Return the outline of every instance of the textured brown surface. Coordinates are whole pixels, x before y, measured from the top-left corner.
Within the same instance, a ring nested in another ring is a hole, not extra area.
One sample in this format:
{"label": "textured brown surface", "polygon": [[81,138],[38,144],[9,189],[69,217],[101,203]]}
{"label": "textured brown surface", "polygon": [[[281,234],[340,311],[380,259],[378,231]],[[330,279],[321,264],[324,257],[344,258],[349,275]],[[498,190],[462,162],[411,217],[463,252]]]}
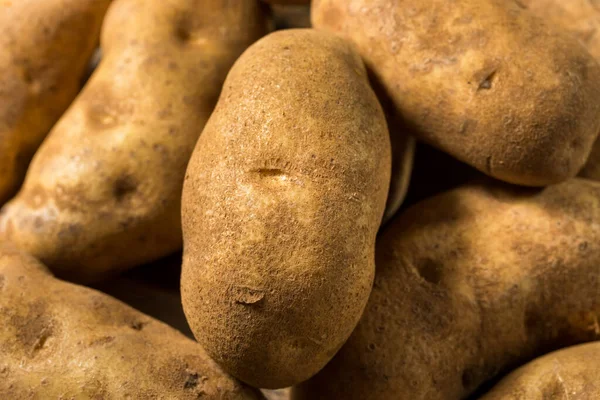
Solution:
{"label": "textured brown surface", "polygon": [[241,52],[264,33],[265,22],[259,0],[228,1],[224,0],[174,0],[168,1],[116,0],[108,11],[102,34],[103,60],[80,96],[53,130],[33,160],[24,185],[17,197],[6,205],[0,217],[0,234],[40,259],[62,277],[78,281],[93,281],[113,272],[154,260],[181,248],[180,198],[186,166],[197,139],[216,102],[227,71]]}
{"label": "textured brown surface", "polygon": [[289,386],[315,374],[335,353],[351,333],[359,318],[370,292],[374,270],[374,241],[384,209],[389,184],[391,151],[384,113],[368,83],[365,69],[357,53],[349,44],[331,35],[310,30],[286,30],[271,34],[250,48],[236,63],[229,74],[218,104],[199,141],[187,171],[182,202],[184,241],[184,260],[182,276],[182,300],[190,326],[203,346],[227,371],[254,386],[272,388]]}
{"label": "textured brown surface", "polygon": [[377,400],[400,399],[415,400],[462,399],[488,380],[544,353],[569,345],[600,339],[600,183],[581,179],[574,179],[539,191],[479,185],[465,186],[427,200],[411,208],[394,221],[378,238],[376,260],[377,269],[373,291],[360,323],[348,341],[332,361],[315,377],[295,390],[294,400],[344,399]]}
{"label": "textured brown surface", "polygon": [[333,32],[356,43],[369,68],[388,91],[401,115],[409,122],[416,136],[490,175],[512,183],[536,186],[559,182],[577,174],[585,162],[600,129],[600,67],[584,48],[569,36],[544,24],[513,1],[503,0],[352,0],[315,0],[312,5],[312,22],[315,27]]}
{"label": "textured brown surface", "polygon": [[0,244],[0,351],[0,398],[13,400],[80,399],[120,400],[125,399],[261,399],[261,395],[228,376],[207,356],[199,345],[171,328],[97,291],[57,280],[35,259],[4,244]]}
{"label": "textured brown surface", "polygon": [[491,392],[479,399],[482,400],[595,400],[600,399],[600,341],[588,344],[570,347],[547,355],[537,359],[522,367],[512,373],[493,388]]}
{"label": "textured brown surface", "polygon": [[16,192],[24,177],[28,163],[45,136],[78,93],[89,60],[99,40],[101,21],[111,0],[0,0],[0,25],[2,29],[0,42],[0,205]]}
{"label": "textured brown surface", "polygon": [[[596,60],[600,60],[600,1],[594,0],[517,0],[524,6],[534,14],[543,19],[548,23],[556,27],[564,29],[572,34],[587,48],[590,53]],[[580,173],[580,176],[596,180],[600,180],[600,139],[594,145],[590,156],[584,168]]]}

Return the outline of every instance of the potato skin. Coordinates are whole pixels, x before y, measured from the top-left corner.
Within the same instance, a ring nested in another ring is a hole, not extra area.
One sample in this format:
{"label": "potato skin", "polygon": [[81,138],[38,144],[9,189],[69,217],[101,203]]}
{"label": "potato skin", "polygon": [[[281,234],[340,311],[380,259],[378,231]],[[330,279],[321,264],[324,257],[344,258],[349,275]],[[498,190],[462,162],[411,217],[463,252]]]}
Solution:
{"label": "potato skin", "polygon": [[32,257],[4,243],[0,245],[0,352],[0,398],[13,400],[30,399],[136,399],[240,399],[261,399],[262,395],[225,374],[205,353],[199,345],[171,328],[97,291],[55,279],[44,266]]}
{"label": "potato skin", "polygon": [[182,300],[188,321],[197,338],[210,355],[228,372],[255,387],[274,388],[290,386],[310,377],[326,364],[345,341],[358,321],[370,292],[374,271],[374,241],[384,210],[390,177],[391,149],[384,114],[368,82],[366,71],[358,54],[351,45],[331,35],[310,30],[292,30],[276,32],[262,39],[245,52],[230,71],[218,103],[198,143],[189,165],[183,190],[182,213],[184,240],[184,258],[182,274]]}
{"label": "potato skin", "polygon": [[[600,60],[600,37],[597,33],[600,28],[600,3],[588,0],[518,0],[520,4],[535,15],[543,19],[549,24],[563,29],[572,34],[586,47],[589,52],[597,61]],[[579,176],[600,181],[600,140],[596,140],[591,153],[585,166],[581,171]]]}
{"label": "potato skin", "polygon": [[0,122],[0,206],[15,194],[24,177],[28,163],[43,139],[77,94],[89,60],[99,39],[101,22],[111,0],[20,0],[0,2],[0,24],[2,31],[0,38]]}
{"label": "potato skin", "polygon": [[96,281],[116,272],[157,259],[181,248],[180,196],[186,167],[198,137],[216,102],[228,69],[243,50],[267,30],[263,7],[258,0],[227,1],[223,0],[173,0],[169,1],[117,0],[111,6],[103,28],[102,41],[104,53],[102,62],[77,100],[53,130],[33,160],[24,185],[17,197],[6,205],[0,218],[0,234],[43,261],[58,275],[79,282]]}
{"label": "potato skin", "polygon": [[584,164],[600,129],[600,67],[587,52],[570,37],[554,30],[510,0],[408,0],[404,1],[382,0],[314,0],[312,7],[312,22],[314,27],[333,32],[354,42],[377,80],[387,89],[399,112],[410,124],[417,137],[496,178],[520,185],[542,186],[562,181],[577,174]]}
{"label": "potato skin", "polygon": [[354,333],[331,362],[315,377],[295,389],[294,400],[343,398],[349,400],[393,399],[402,394],[413,400],[464,399],[484,382],[517,365],[561,347],[600,339],[600,332],[595,324],[600,313],[600,183],[581,179],[575,179],[540,190],[478,184],[465,186],[419,203],[394,220],[378,239],[376,254],[377,271],[373,290],[364,314]]}
{"label": "potato skin", "polygon": [[523,399],[532,400],[564,399],[573,400],[597,400],[600,396],[600,341],[587,344],[569,347],[549,354],[539,358],[521,367],[504,378],[487,394],[481,397],[480,400],[519,400]]}

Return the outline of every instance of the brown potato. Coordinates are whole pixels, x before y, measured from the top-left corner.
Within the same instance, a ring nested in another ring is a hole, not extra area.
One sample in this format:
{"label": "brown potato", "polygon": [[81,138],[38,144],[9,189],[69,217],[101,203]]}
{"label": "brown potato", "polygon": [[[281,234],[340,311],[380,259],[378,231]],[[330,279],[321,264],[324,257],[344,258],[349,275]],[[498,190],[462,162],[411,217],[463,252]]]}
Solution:
{"label": "brown potato", "polygon": [[59,276],[82,282],[97,281],[106,275],[154,260],[178,250],[182,245],[180,214],[181,191],[186,167],[198,137],[216,102],[228,69],[245,48],[266,31],[266,23],[259,0],[173,0],[167,1],[117,0],[111,5],[102,33],[103,59],[78,99],[54,128],[32,162],[24,185],[16,198],[5,206],[0,217],[0,235],[42,260]]}
{"label": "brown potato", "polygon": [[[587,48],[589,52],[596,60],[600,60],[600,36],[598,32],[600,29],[600,2],[587,0],[518,0],[518,3],[546,21],[553,26],[561,28],[574,35]],[[600,181],[600,140],[597,140],[585,166],[581,171],[579,175],[583,177]]]}
{"label": "brown potato", "polygon": [[5,244],[0,244],[0,372],[0,398],[13,400],[30,399],[200,399],[261,399],[262,395],[225,374],[205,353],[199,345],[171,328],[97,291],[57,280],[35,259]]}
{"label": "brown potato", "polygon": [[416,205],[394,220],[378,239],[376,257],[377,267],[374,288],[360,323],[340,352],[320,373],[294,390],[294,399],[386,400],[400,397],[413,400],[464,399],[483,383],[515,366],[555,349],[600,338],[597,322],[600,315],[600,183],[581,179],[574,179],[540,190],[517,188],[494,183],[468,185],[432,198]]}
{"label": "brown potato", "polygon": [[89,61],[98,42],[101,24],[110,0],[0,0],[0,24],[2,31],[0,38],[0,114],[0,205],[14,195],[24,178],[26,169],[34,153],[50,129],[77,95]]}
{"label": "brown potato", "polygon": [[555,399],[578,400],[595,400],[600,399],[600,341],[588,344],[575,346],[560,350],[539,358],[514,371],[499,383],[487,394],[480,398],[480,400],[548,400]]}
{"label": "brown potato", "polygon": [[185,312],[193,332],[210,355],[228,372],[255,387],[274,388],[290,386],[310,377],[326,364],[349,336],[358,321],[368,298],[374,273],[374,243],[384,210],[390,179],[391,151],[385,116],[369,83],[364,65],[353,47],[338,37],[308,29],[298,30],[278,31],[259,41],[243,54],[229,73],[217,106],[201,136],[188,167],[182,201],[184,256],[182,276],[182,298]]}
{"label": "brown potato", "polygon": [[392,98],[397,110],[407,121],[418,138],[433,145],[495,178],[522,185],[541,186],[559,182],[576,175],[585,163],[600,129],[600,66],[577,42],[567,35],[546,25],[513,2],[505,0],[409,0],[400,2],[392,0],[314,0],[312,7],[312,23],[316,28],[333,32],[354,42],[376,78]]}

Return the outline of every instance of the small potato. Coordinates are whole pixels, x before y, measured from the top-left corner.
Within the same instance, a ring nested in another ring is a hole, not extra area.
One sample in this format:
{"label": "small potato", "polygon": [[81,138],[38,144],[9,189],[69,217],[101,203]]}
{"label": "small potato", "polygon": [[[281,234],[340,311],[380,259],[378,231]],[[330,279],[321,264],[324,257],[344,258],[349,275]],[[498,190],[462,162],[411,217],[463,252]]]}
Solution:
{"label": "small potato", "polygon": [[0,42],[0,206],[14,195],[21,184],[32,156],[46,135],[76,96],[80,88],[80,82],[84,77],[88,63],[98,42],[102,20],[111,0],[0,0],[0,25],[2,29]]}
{"label": "small potato", "polygon": [[186,167],[196,142],[216,102],[228,69],[245,48],[265,33],[267,22],[263,14],[263,7],[258,0],[172,0],[168,1],[116,0],[108,12],[102,34],[103,59],[77,100],[55,127],[34,158],[21,191],[2,211],[0,218],[0,235],[40,259],[58,275],[78,282],[92,282],[119,271],[157,259],[181,248],[180,198]]}
{"label": "small potato", "polygon": [[480,400],[550,400],[555,399],[578,400],[595,400],[600,399],[600,341],[588,344],[575,346],[560,350],[539,358],[516,370],[502,380],[487,394],[481,397]]}
{"label": "small potato", "polygon": [[[587,0],[517,0],[521,5],[550,24],[556,27],[561,28],[572,34],[587,48],[589,52],[597,61],[600,60],[600,35],[597,34],[600,30],[600,2]],[[600,139],[594,145],[593,149],[585,166],[581,171],[579,175],[583,177],[600,181]]]}
{"label": "small potato", "polygon": [[243,54],[229,73],[217,106],[201,136],[188,167],[182,201],[184,248],[182,279],[182,300],[188,321],[199,342],[226,371],[255,387],[276,388],[289,386],[311,377],[330,360],[356,326],[370,293],[374,271],[374,243],[384,210],[390,179],[391,150],[384,112],[368,82],[366,70],[359,56],[350,44],[331,35],[311,30],[292,30],[276,32],[259,41]]}
{"label": "small potato", "polygon": [[97,291],[57,280],[35,259],[5,244],[0,244],[0,372],[0,398],[13,400],[46,399],[173,399],[263,399],[259,393],[228,376],[206,355],[201,346],[169,327]]}
{"label": "small potato", "polygon": [[360,323],[335,358],[317,375],[294,390],[294,400],[322,399],[369,400],[408,399],[415,400],[447,400],[464,399],[481,385],[510,368],[557,348],[600,339],[598,320],[600,313],[600,183],[581,179],[574,179],[540,190],[510,187],[495,183],[468,185],[432,198],[416,205],[394,220],[378,239],[376,254],[377,267],[374,288]]}
{"label": "small potato", "polygon": [[493,177],[516,184],[542,186],[563,181],[576,175],[585,163],[600,129],[600,66],[574,39],[545,24],[512,1],[506,0],[352,0],[315,0],[312,5],[312,23],[315,28],[333,32],[355,43],[377,82],[381,84],[392,98],[398,112],[407,121],[417,138],[427,142]]}

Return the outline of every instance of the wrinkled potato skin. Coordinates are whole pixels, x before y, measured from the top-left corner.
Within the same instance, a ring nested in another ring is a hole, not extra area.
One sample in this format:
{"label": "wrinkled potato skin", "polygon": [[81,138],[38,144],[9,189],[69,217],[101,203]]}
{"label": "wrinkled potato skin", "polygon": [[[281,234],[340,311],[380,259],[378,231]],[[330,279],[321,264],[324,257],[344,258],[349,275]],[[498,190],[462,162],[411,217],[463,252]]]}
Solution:
{"label": "wrinkled potato skin", "polygon": [[495,178],[521,185],[542,186],[563,181],[577,174],[584,164],[600,129],[600,67],[587,52],[570,37],[544,24],[513,1],[501,0],[459,0],[450,2],[437,0],[352,0],[314,0],[312,7],[312,24],[317,28],[333,32],[356,43],[367,65],[389,93],[403,117],[409,122],[416,136]]}
{"label": "wrinkled potato skin", "polygon": [[89,60],[98,42],[102,20],[111,0],[0,0],[0,24],[2,31],[0,38],[0,112],[0,205],[7,201],[16,192],[24,177],[28,163],[45,136],[77,95]]}
{"label": "wrinkled potato skin", "polygon": [[[600,60],[600,36],[598,32],[600,29],[600,2],[588,0],[518,0],[522,5],[534,14],[543,19],[548,23],[554,26],[564,29],[574,35],[587,48],[589,52],[596,60]],[[583,177],[600,181],[600,139],[594,145],[593,149],[585,166],[581,171],[579,175]]]}
{"label": "wrinkled potato skin", "polygon": [[600,339],[597,323],[600,311],[600,183],[581,179],[575,179],[540,190],[475,184],[444,193],[416,205],[394,220],[378,239],[376,254],[377,271],[373,291],[360,323],[348,341],[332,361],[316,376],[296,389],[294,399],[357,399],[366,400],[404,398],[414,400],[463,399],[488,380],[544,353],[566,346]]}
{"label": "wrinkled potato skin", "polygon": [[182,203],[184,254],[182,277],[182,299],[186,316],[197,338],[211,356],[228,372],[255,387],[276,388],[289,386],[308,378],[325,365],[348,337],[358,321],[368,298],[374,273],[374,241],[384,210],[390,180],[391,148],[384,114],[369,84],[363,63],[351,45],[331,35],[311,30],[285,30],[271,34],[250,48],[236,63],[229,74],[218,104],[199,141],[187,171]]}
{"label": "wrinkled potato skin", "polygon": [[488,394],[483,396],[479,400],[543,400],[556,399],[579,400],[596,400],[600,398],[600,341],[588,344],[570,347],[539,358],[514,371],[495,386]]}
{"label": "wrinkled potato skin", "polygon": [[228,376],[209,358],[198,344],[169,327],[100,292],[55,279],[37,260],[4,244],[0,244],[0,369],[0,398],[13,400],[32,399],[152,399],[262,399],[261,395]]}
{"label": "wrinkled potato skin", "polygon": [[216,102],[227,71],[242,51],[265,32],[266,23],[259,0],[228,1],[224,0],[174,0],[166,1],[116,0],[109,10],[102,34],[103,60],[80,96],[53,130],[33,160],[24,185],[17,197],[6,205],[0,218],[0,234],[40,259],[58,275],[79,282],[96,281],[109,274],[154,260],[181,248],[180,198],[186,166],[198,138]]}

